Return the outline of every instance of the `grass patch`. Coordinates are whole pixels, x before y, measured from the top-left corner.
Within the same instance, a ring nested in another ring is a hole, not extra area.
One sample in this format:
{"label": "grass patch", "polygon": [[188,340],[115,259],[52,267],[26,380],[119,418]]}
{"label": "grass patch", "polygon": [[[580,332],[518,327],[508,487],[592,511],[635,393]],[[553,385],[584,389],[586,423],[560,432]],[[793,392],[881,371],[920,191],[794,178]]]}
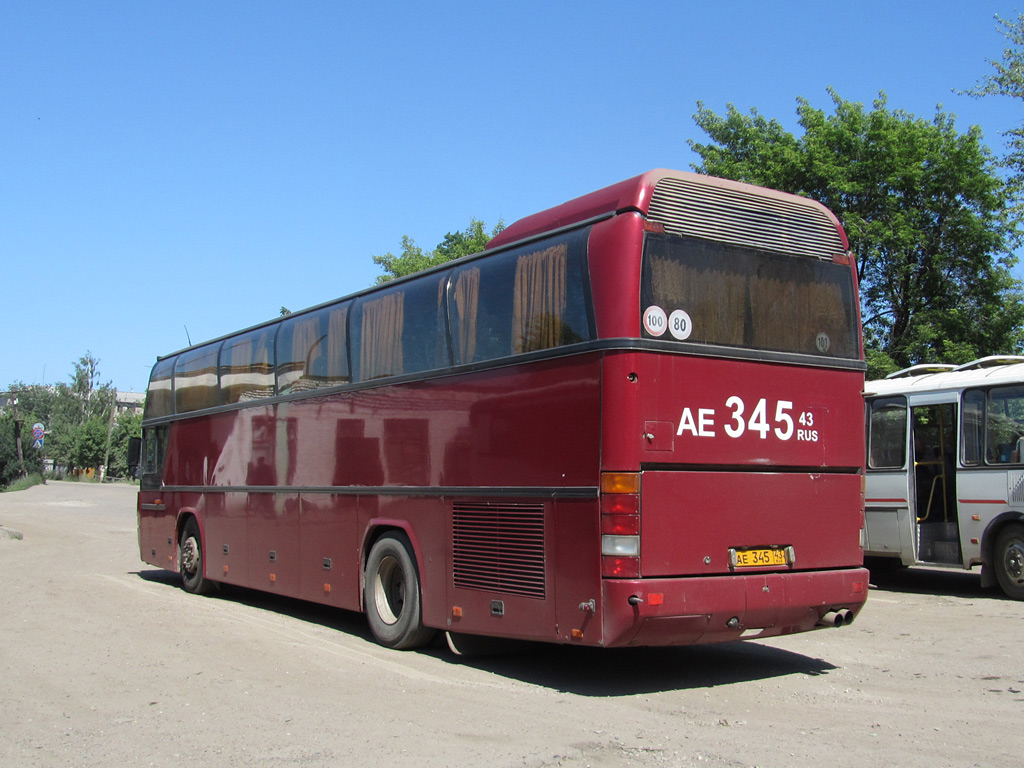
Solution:
{"label": "grass patch", "polygon": [[32,474],[26,477],[18,479],[2,490],[5,492],[21,491],[39,484],[44,484],[45,480],[41,474]]}

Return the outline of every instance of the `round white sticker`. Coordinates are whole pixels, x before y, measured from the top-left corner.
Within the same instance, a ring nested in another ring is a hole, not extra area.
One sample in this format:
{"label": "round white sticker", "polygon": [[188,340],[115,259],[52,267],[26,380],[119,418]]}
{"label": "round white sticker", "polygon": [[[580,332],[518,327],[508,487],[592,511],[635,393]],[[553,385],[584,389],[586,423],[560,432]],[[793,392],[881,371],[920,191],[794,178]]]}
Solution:
{"label": "round white sticker", "polygon": [[645,310],[643,317],[643,321],[644,327],[648,334],[655,336],[660,336],[664,334],[668,324],[668,320],[665,312],[660,306],[652,305]]}
{"label": "round white sticker", "polygon": [[677,309],[671,313],[668,319],[668,324],[669,330],[673,337],[678,340],[684,340],[688,338],[692,331],[692,322],[688,313],[681,309]]}
{"label": "round white sticker", "polygon": [[815,341],[817,349],[822,353],[827,353],[831,346],[831,339],[827,333],[819,333],[817,336]]}

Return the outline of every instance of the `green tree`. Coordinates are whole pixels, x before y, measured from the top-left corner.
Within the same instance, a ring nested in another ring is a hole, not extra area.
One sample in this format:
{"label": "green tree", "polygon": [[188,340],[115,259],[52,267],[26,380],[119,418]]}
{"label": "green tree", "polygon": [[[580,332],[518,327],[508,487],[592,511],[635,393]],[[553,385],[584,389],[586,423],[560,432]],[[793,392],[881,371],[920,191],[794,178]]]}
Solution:
{"label": "green tree", "polygon": [[797,99],[797,112],[803,135],[795,136],[754,110],[746,116],[729,104],[723,117],[699,103],[695,119],[712,143],[689,142],[701,159],[694,170],[812,197],[829,207],[843,222],[858,266],[869,377],[922,361],[963,362],[988,354],[1018,352],[1023,346],[1024,303],[1020,283],[1012,277],[1013,248],[1018,242],[1017,220],[1010,205],[1010,192],[976,126],[963,133],[956,130],[954,118],[938,109],[932,121],[923,120],[901,110],[890,110],[883,92],[869,109],[842,99],[830,89],[834,114],[814,109],[805,98]]}
{"label": "green tree", "polygon": [[127,451],[129,438],[141,436],[141,426],[142,416],[141,412],[126,412],[117,415],[111,434],[111,445],[107,477],[128,477]]}
{"label": "green tree", "polygon": [[[141,414],[128,412],[116,414],[116,392],[110,383],[100,384],[99,361],[89,352],[74,363],[69,383],[59,383],[52,387],[15,382],[9,389],[11,395],[18,398],[19,418],[22,422],[22,444],[27,472],[42,471],[43,454],[32,448],[30,428],[36,422],[42,422],[48,429],[44,444],[45,457],[53,460],[56,466],[70,470],[99,467],[108,459],[107,476],[122,477],[127,475],[127,447],[129,438],[141,436]],[[14,465],[16,461],[12,414],[0,419],[0,485],[8,471],[6,448],[8,432]]]}
{"label": "green tree", "polygon": [[[21,466],[18,459],[15,436],[15,426],[13,413],[5,413],[0,418],[0,487],[8,485],[21,476]],[[42,473],[42,456],[40,452],[33,448],[29,430],[32,422],[24,419],[22,425],[22,456],[25,474]],[[25,415],[19,411],[19,419]],[[24,425],[29,423],[29,429]]]}
{"label": "green tree", "polygon": [[[54,397],[50,414],[49,435],[44,447],[47,457],[52,458],[57,466],[64,466],[70,471],[88,467],[97,468],[102,464],[106,443],[107,425],[115,405],[116,392],[110,382],[100,384],[99,360],[88,352],[74,364],[69,384],[59,383],[54,387]],[[98,457],[87,445],[96,429],[95,424],[83,432],[83,425],[91,422],[103,423],[103,439]],[[89,459],[83,464],[83,458]]]}
{"label": "green tree", "polygon": [[103,463],[108,432],[108,420],[100,416],[93,416],[73,428],[71,432],[71,450],[69,458],[69,465],[76,468],[97,468]]}
{"label": "green tree", "polygon": [[382,268],[384,274],[377,276],[375,283],[379,284],[433,267],[461,257],[482,251],[490,239],[504,229],[504,224],[501,220],[488,235],[485,223],[474,218],[466,229],[456,233],[449,232],[434,250],[427,252],[415,244],[414,239],[406,235],[402,237],[402,249],[399,255],[389,253],[372,256],[373,262]]}
{"label": "green tree", "polygon": [[[964,93],[978,97],[992,95],[1010,97],[1024,102],[1024,14],[1019,14],[1015,20],[1000,19],[997,15],[996,20],[1008,42],[999,61],[989,60],[994,71],[983,78],[977,86]],[[1011,171],[1010,185],[1016,205],[1020,206],[1024,192],[1024,121],[1021,124],[1004,132],[1007,142],[1007,154],[1002,161],[1002,165]]]}

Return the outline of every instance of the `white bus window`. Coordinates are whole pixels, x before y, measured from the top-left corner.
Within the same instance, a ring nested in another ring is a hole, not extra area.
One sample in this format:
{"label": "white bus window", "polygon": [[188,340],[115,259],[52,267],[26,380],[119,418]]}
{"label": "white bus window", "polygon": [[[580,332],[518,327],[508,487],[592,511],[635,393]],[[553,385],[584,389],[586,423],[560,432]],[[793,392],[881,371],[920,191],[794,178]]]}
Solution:
{"label": "white bus window", "polygon": [[980,390],[972,390],[964,392],[962,414],[962,459],[964,464],[970,466],[981,464],[983,454],[984,438],[984,412],[985,394]]}
{"label": "white bus window", "polygon": [[989,464],[1021,463],[1024,444],[1024,390],[1022,386],[992,388],[988,393],[987,412],[987,448],[986,457]]}
{"label": "white bus window", "polygon": [[888,468],[902,468],[906,460],[907,430],[907,401],[902,397],[874,399],[870,403],[868,466],[873,469]]}

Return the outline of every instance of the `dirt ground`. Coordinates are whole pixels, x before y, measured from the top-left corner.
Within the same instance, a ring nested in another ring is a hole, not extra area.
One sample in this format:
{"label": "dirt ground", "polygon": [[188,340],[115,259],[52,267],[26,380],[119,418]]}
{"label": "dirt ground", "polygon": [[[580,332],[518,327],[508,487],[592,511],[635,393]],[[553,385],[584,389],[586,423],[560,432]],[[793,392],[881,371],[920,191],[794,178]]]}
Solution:
{"label": "dirt ground", "polygon": [[410,654],[383,649],[371,641],[362,616],[233,588],[208,599],[183,593],[175,576],[143,564],[138,559],[133,487],[53,483],[0,496],[0,527],[23,533],[23,539],[0,537],[0,766],[498,766],[711,766],[1007,766],[1019,764],[1024,753],[1024,662],[1018,630],[1024,635],[1024,604],[980,588],[978,573],[912,570],[873,588],[866,607],[853,626],[772,640],[692,648],[604,650],[538,645],[510,656],[465,660],[440,647]]}

